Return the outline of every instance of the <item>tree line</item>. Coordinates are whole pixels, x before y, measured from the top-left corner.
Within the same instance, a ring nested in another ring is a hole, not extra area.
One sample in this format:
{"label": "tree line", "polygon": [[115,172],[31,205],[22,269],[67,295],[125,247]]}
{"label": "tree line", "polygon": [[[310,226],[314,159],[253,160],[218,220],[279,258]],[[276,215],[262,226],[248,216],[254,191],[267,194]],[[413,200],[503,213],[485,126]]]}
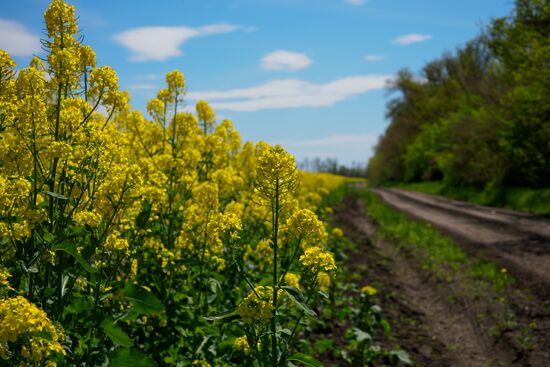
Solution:
{"label": "tree line", "polygon": [[400,71],[389,88],[396,97],[388,101],[387,114],[390,124],[379,141],[367,169],[368,177],[375,182],[409,182],[443,180],[451,185],[546,187],[550,185],[550,0],[517,0],[510,16],[495,19],[474,38],[460,48],[426,64],[418,76],[406,69]]}
{"label": "tree line", "polygon": [[353,162],[350,164],[340,164],[336,158],[329,157],[323,158],[316,157],[311,159],[307,157],[297,164],[300,170],[312,172],[325,172],[348,177],[365,177],[366,175],[367,167],[366,162]]}

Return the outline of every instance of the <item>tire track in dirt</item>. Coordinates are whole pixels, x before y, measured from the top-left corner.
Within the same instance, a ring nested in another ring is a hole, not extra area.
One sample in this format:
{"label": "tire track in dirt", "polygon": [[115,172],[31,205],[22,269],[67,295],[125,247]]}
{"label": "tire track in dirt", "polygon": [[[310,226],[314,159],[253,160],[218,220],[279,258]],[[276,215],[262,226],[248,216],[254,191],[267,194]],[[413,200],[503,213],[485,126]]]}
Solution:
{"label": "tire track in dirt", "polygon": [[[387,204],[414,219],[430,223],[453,239],[464,248],[471,257],[478,257],[506,268],[516,283],[507,290],[507,302],[515,314],[517,325],[503,329],[494,341],[502,348],[509,348],[517,353],[515,360],[523,366],[550,366],[550,219],[530,214],[469,204],[430,195],[395,189],[374,189],[373,191]],[[474,310],[473,317],[491,308],[491,304],[481,305],[479,300],[469,300],[464,306],[465,310]],[[525,347],[522,343],[525,325],[533,325],[531,347]],[[486,323],[484,327],[486,334],[491,332]]]}
{"label": "tire track in dirt", "polygon": [[428,274],[421,270],[419,261],[409,254],[398,250],[392,242],[381,240],[374,240],[377,226],[366,218],[361,199],[356,196],[345,199],[342,209],[336,211],[335,224],[341,226],[349,237],[362,247],[358,253],[350,258],[351,266],[367,262],[368,270],[363,275],[368,282],[376,282],[381,288],[382,306],[386,315],[392,324],[392,333],[404,349],[409,352],[416,363],[427,366],[505,366],[514,365],[513,360],[517,357],[512,349],[508,350],[496,348],[492,340],[481,331],[476,319],[476,315],[469,306],[459,302],[448,302],[456,297],[452,285],[427,278]]}
{"label": "tire track in dirt", "polygon": [[538,297],[541,302],[550,302],[550,219],[524,213],[469,204],[431,195],[396,189],[372,189],[380,198],[389,205],[413,218],[428,222],[463,245],[470,254],[493,260],[509,270],[511,275],[516,278],[522,287],[532,289],[533,294]]}

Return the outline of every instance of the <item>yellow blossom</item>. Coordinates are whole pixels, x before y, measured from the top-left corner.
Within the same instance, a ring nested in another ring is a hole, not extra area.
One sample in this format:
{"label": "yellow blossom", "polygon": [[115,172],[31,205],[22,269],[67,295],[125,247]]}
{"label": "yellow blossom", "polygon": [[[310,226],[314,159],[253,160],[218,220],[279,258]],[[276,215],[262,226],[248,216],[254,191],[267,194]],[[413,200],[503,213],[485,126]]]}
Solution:
{"label": "yellow blossom", "polygon": [[300,284],[299,283],[300,279],[300,275],[292,273],[287,273],[286,275],[285,273],[284,279],[285,283],[289,286],[297,288],[300,288]]}
{"label": "yellow blossom", "polygon": [[[266,324],[273,316],[273,287],[269,286],[257,286],[238,304],[237,311],[245,323],[250,324],[257,322]],[[279,289],[278,297],[282,297],[283,291]]]}
{"label": "yellow blossom", "polygon": [[[63,335],[53,324],[48,318],[45,312],[34,305],[21,296],[0,300],[0,346],[7,347],[12,343],[23,343],[24,348],[21,352],[39,362],[56,353],[66,354],[61,344],[63,340]],[[47,338],[30,334],[44,332],[50,334]]]}
{"label": "yellow blossom", "polygon": [[343,237],[343,232],[341,228],[337,227],[334,227],[332,231],[332,236],[336,238],[340,238]]}
{"label": "yellow blossom", "polygon": [[234,342],[234,345],[235,349],[243,352],[246,354],[250,354],[251,350],[246,336],[240,336],[242,337],[237,337]]}
{"label": "yellow blossom", "polygon": [[203,360],[194,360],[192,363],[193,366],[202,367],[211,367],[211,365],[207,362]]}
{"label": "yellow blossom", "polygon": [[75,15],[75,7],[68,4],[61,0],[53,0],[44,14],[48,36],[53,37],[60,34],[75,34],[78,28],[77,27]]}
{"label": "yellow blossom", "polygon": [[185,84],[185,80],[184,76],[180,71],[176,70],[173,71],[166,74],[166,82],[168,86],[168,90],[170,91],[172,95],[176,94],[177,95],[185,94],[185,89],[184,91]]}
{"label": "yellow blossom", "polygon": [[317,218],[317,215],[310,210],[306,209],[302,209],[293,214],[287,221],[287,226],[290,232],[294,234],[298,238],[302,239],[304,244],[320,244],[326,239],[327,235],[324,224]]}
{"label": "yellow blossom", "polygon": [[256,176],[257,192],[262,199],[273,200],[278,196],[281,203],[284,199],[284,195],[295,191],[298,184],[298,175],[294,158],[291,154],[287,153],[283,148],[278,145],[275,147],[270,147],[264,150],[258,159],[256,169]]}
{"label": "yellow blossom", "polygon": [[317,274],[317,282],[319,286],[319,288],[323,291],[328,291],[329,288],[331,283],[331,277],[328,273],[321,271]]}
{"label": "yellow blossom", "polygon": [[361,292],[368,295],[369,296],[374,296],[377,294],[377,290],[373,287],[369,285],[366,285],[361,288]]}
{"label": "yellow blossom", "polygon": [[304,252],[304,254],[300,256],[300,261],[303,266],[311,270],[315,274],[321,271],[329,272],[337,269],[336,265],[333,257],[331,253],[317,246],[307,248]]}

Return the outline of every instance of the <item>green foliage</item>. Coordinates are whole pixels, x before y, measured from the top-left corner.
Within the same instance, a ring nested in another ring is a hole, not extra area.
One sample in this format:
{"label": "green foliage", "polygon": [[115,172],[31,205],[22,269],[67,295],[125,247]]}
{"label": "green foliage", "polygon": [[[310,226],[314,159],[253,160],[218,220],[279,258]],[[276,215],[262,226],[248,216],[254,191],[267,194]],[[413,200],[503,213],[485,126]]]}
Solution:
{"label": "green foliage", "polygon": [[481,190],[475,186],[457,186],[449,185],[442,181],[433,181],[429,182],[402,183],[397,186],[405,189],[437,195],[443,195],[458,200],[470,202],[475,204],[501,207],[538,214],[546,215],[550,214],[550,207],[547,202],[550,202],[550,189],[541,189],[510,187],[492,186],[488,186]]}
{"label": "green foliage", "polygon": [[550,56],[550,6],[549,0],[517,0],[515,10],[511,16],[494,20],[480,35],[452,54],[448,53],[424,66],[420,79],[405,71],[400,72],[392,88],[400,95],[388,103],[387,115],[392,121],[376,148],[375,154],[369,163],[368,177],[375,182],[401,182],[442,180],[453,185],[498,185],[502,184],[541,187],[550,185],[550,70],[548,63]]}

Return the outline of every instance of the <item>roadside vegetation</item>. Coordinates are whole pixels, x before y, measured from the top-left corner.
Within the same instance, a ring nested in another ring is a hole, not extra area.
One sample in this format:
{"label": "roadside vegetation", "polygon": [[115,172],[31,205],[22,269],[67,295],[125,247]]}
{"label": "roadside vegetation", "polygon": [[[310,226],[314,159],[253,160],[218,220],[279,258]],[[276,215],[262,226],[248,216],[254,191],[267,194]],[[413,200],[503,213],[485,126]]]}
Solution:
{"label": "roadside vegetation", "polygon": [[449,186],[441,181],[433,181],[429,182],[401,183],[394,185],[390,185],[413,191],[423,192],[429,194],[445,196],[457,200],[464,201],[476,204],[505,208],[537,214],[550,215],[550,189],[544,189],[512,187],[494,187],[488,186],[481,190],[477,187],[473,186]]}
{"label": "roadside vegetation", "polygon": [[[400,72],[391,89],[398,95],[388,103],[387,114],[390,124],[378,144],[368,167],[368,177],[375,183],[403,183],[440,181],[442,187],[449,187],[449,196],[464,196],[474,201],[530,209],[533,195],[508,187],[546,188],[550,186],[550,72],[548,64],[550,57],[550,2],[546,0],[516,0],[513,12],[510,16],[492,20],[477,37],[456,50],[426,64],[417,76],[407,69]],[[486,194],[479,196],[469,194],[469,190],[461,187],[470,187]],[[538,205],[533,210],[537,212],[547,212]],[[427,190],[432,186],[416,186]]]}

